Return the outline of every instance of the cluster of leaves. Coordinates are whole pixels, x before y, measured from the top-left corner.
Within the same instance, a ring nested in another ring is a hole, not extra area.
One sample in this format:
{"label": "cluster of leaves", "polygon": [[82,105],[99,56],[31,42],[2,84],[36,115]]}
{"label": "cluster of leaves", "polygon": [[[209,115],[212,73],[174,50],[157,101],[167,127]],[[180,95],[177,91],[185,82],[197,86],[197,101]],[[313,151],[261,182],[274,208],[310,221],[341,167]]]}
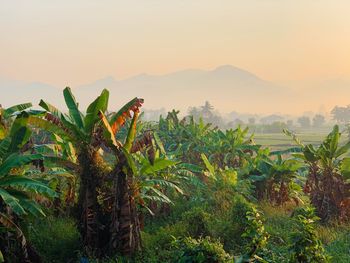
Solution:
{"label": "cluster of leaves", "polygon": [[[282,205],[293,199],[298,204],[303,202],[301,195],[302,186],[301,185],[303,178],[299,176],[299,172],[304,169],[303,163],[296,158],[283,158],[283,156],[292,152],[301,152],[300,147],[296,147],[283,151],[279,151],[271,152],[267,149],[255,144],[253,135],[249,135],[249,130],[240,128],[233,129],[222,131],[205,123],[201,119],[196,123],[191,116],[180,120],[176,111],[171,111],[165,119],[160,118],[158,130],[159,136],[164,143],[165,150],[179,159],[189,163],[201,166],[206,168],[206,172],[199,171],[198,175],[202,177],[201,179],[207,183],[208,177],[215,178],[215,173],[218,173],[217,177],[220,180],[229,174],[234,176],[241,186],[245,185],[244,195],[251,200],[255,198],[259,200],[267,199],[272,203],[278,205]],[[252,194],[252,187],[245,187],[252,184],[255,188],[253,196]],[[246,178],[250,183],[245,180]]]}
{"label": "cluster of leaves", "polygon": [[246,248],[246,253],[238,259],[238,262],[250,262],[253,260],[263,260],[256,254],[259,252],[266,246],[269,236],[265,229],[262,219],[261,213],[253,205],[250,210],[246,212],[247,224],[244,233],[242,234],[242,238],[248,240]]}
{"label": "cluster of leaves", "polygon": [[308,175],[306,183],[304,187],[304,192],[309,194],[312,204],[316,209],[317,215],[324,221],[328,221],[333,218],[340,219],[348,219],[350,216],[350,202],[346,202],[350,197],[350,184],[346,181],[349,177],[350,165],[350,157],[344,157],[350,151],[350,142],[340,147],[340,140],[341,134],[337,125],[335,125],[332,131],[318,147],[311,145],[305,145],[297,139],[295,135],[287,131],[285,132],[294,138],[294,139],[300,146],[302,150],[302,153],[295,153],[294,156],[303,160],[308,168]]}
{"label": "cluster of leaves", "polygon": [[260,148],[259,144],[255,146],[251,136],[247,136],[249,132],[247,128],[243,130],[239,127],[233,131],[233,129],[222,131],[217,128],[205,123],[200,118],[199,122],[195,122],[193,118],[189,116],[179,121],[178,112],[168,112],[168,116],[164,119],[161,117],[159,121],[159,135],[164,143],[166,151],[179,157],[182,161],[193,164],[203,164],[201,155],[204,154],[207,156],[209,161],[216,164],[218,168],[224,169],[226,167],[241,167]]}
{"label": "cluster of leaves", "polygon": [[[302,162],[295,158],[284,159],[282,156],[286,152],[270,152],[266,151],[260,151],[254,161],[249,168],[246,173],[248,173],[248,178],[254,182],[256,198],[259,200],[268,200],[273,204],[278,205],[282,205],[291,200],[294,200],[296,204],[303,203],[303,201],[300,195],[302,188],[301,183],[303,179],[300,175],[300,172],[304,167]],[[290,149],[294,151],[296,149]]]}
{"label": "cluster of leaves", "polygon": [[297,232],[293,233],[292,237],[293,243],[290,249],[291,253],[291,261],[294,262],[306,263],[319,262],[330,262],[330,257],[326,253],[321,242],[317,237],[314,225],[319,218],[315,216],[313,208],[307,207],[295,211],[294,216],[298,222],[299,228]]}
{"label": "cluster of leaves", "polygon": [[227,253],[225,251],[221,243],[213,240],[209,237],[194,239],[190,237],[186,237],[186,238],[174,240],[172,244],[176,250],[177,254],[175,258],[174,262],[189,263],[191,262],[196,263],[204,263],[208,262],[219,263],[223,263],[234,262],[232,257]]}
{"label": "cluster of leaves", "polygon": [[[30,260],[29,251],[30,247],[18,223],[20,217],[30,215],[38,216],[45,215],[42,209],[34,199],[37,196],[55,197],[56,193],[45,184],[37,180],[30,178],[27,174],[26,166],[43,159],[43,155],[28,153],[30,143],[31,131],[27,126],[26,118],[21,118],[28,113],[23,112],[19,112],[31,106],[31,104],[24,104],[15,106],[1,112],[3,136],[0,139],[0,194],[1,198],[0,205],[0,223],[7,230],[3,230],[0,237],[0,249],[7,259],[18,257],[18,254],[25,260]],[[12,242],[17,243],[16,247],[18,247],[19,251],[17,255],[13,255],[8,244]],[[7,236],[8,229],[14,231],[14,238],[10,239]]]}

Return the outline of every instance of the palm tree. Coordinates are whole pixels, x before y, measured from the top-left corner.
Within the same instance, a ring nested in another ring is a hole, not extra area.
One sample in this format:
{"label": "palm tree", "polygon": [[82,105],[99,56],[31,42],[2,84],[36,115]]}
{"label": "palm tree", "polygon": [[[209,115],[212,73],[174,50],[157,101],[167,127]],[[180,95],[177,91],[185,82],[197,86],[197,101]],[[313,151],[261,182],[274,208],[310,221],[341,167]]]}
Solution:
{"label": "palm tree", "polygon": [[215,108],[210,104],[209,100],[208,102],[207,100],[203,106],[201,106],[202,110],[202,114],[203,118],[209,119],[211,118],[213,114],[212,111]]}

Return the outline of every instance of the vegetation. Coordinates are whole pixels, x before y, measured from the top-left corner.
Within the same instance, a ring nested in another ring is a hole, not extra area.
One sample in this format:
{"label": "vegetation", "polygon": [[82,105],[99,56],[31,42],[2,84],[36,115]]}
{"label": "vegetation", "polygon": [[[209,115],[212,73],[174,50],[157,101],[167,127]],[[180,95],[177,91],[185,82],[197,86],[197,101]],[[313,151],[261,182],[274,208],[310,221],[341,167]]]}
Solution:
{"label": "vegetation", "polygon": [[307,209],[302,209],[296,212],[295,215],[300,226],[297,232],[293,233],[293,244],[291,247],[291,261],[296,262],[329,262],[329,256],[325,252],[323,247],[319,239],[318,239],[313,225],[317,219],[314,215],[314,211],[310,208],[305,208]]}
{"label": "vegetation", "polygon": [[331,132],[317,149],[312,145],[304,145],[294,136],[294,138],[302,148],[302,154],[297,155],[308,165],[308,173],[307,180],[304,186],[304,192],[310,195],[311,204],[317,209],[317,213],[323,221],[328,221],[335,218],[338,219],[347,220],[350,214],[348,214],[347,203],[350,197],[349,184],[347,181],[348,173],[349,158],[344,156],[350,149],[350,142],[340,147],[339,142],[340,135],[339,128],[336,124]]}
{"label": "vegetation", "polygon": [[[108,111],[109,92],[105,89],[82,113],[70,89],[66,88],[63,93],[67,108],[66,114],[42,99],[39,104],[43,110],[33,110],[29,103],[0,110],[0,261],[13,262],[333,262],[347,262],[349,255],[348,223],[350,216],[350,198],[348,177],[350,173],[349,141],[342,139],[338,125],[319,143],[303,143],[293,132],[285,131],[292,139],[285,137],[293,147],[271,148],[259,144],[248,128],[240,126],[224,130],[217,127],[216,116],[209,102],[200,108],[192,108],[189,116],[181,119],[178,112],[174,110],[155,122],[144,122],[140,110],[144,100],[135,98],[116,111]],[[324,123],[324,116],[315,116],[312,126],[321,127]],[[279,124],[278,129],[287,128],[285,124]],[[256,125],[256,120],[251,118],[250,125]]]}

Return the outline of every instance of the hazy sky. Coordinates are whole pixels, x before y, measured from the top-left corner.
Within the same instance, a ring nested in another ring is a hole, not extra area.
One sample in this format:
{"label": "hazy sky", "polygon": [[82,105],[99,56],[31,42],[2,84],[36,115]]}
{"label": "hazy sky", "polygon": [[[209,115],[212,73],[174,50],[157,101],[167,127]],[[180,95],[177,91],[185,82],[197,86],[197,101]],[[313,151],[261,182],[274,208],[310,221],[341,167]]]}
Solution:
{"label": "hazy sky", "polygon": [[283,83],[292,80],[314,79],[318,80],[350,76],[350,0],[182,0],[127,0],[123,1],[111,0],[68,0],[52,1],[38,0],[24,1],[14,0],[8,1],[2,0],[0,7],[0,76],[13,79],[28,81],[40,81],[59,86],[84,84],[109,75],[120,79],[144,72],[155,74],[161,74],[187,68],[210,69],[222,64],[231,64],[250,71],[267,80]]}

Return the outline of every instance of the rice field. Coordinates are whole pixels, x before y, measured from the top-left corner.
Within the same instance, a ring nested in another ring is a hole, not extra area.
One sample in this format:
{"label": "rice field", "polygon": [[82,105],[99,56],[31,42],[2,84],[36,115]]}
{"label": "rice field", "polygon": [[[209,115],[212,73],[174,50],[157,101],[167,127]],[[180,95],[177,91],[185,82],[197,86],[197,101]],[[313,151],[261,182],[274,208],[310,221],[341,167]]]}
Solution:
{"label": "rice field", "polygon": [[[289,148],[297,145],[292,138],[288,136],[281,132],[282,133],[260,134],[255,134],[254,138],[255,144],[260,144],[264,146],[269,147],[274,150],[281,150]],[[330,127],[328,131],[324,130],[316,132],[317,131],[304,131],[296,134],[301,141],[305,144],[311,144],[316,145],[320,144],[323,139],[327,136],[329,131],[331,131]],[[341,144],[344,144],[347,140],[347,136],[345,133],[341,138]]]}

